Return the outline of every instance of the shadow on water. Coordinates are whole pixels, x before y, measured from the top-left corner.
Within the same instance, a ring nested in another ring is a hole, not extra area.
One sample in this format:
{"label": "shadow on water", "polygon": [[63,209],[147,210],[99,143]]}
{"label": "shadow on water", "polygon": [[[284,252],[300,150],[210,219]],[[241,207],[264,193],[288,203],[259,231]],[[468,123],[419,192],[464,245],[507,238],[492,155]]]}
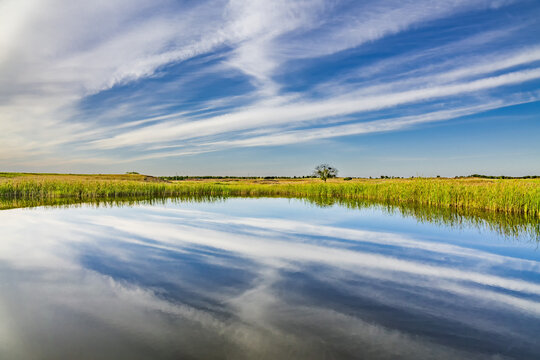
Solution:
{"label": "shadow on water", "polygon": [[[296,199],[315,206],[322,207],[340,206],[352,209],[376,209],[391,215],[397,215],[416,219],[419,223],[429,223],[442,226],[448,226],[457,229],[475,228],[490,231],[510,240],[530,241],[540,243],[540,222],[537,217],[524,215],[474,209],[461,209],[449,208],[403,203],[387,203],[378,201],[320,197],[287,197],[291,199]],[[47,207],[76,207],[80,206],[113,207],[148,205],[165,205],[171,202],[175,204],[198,202],[222,202],[236,197],[204,195],[192,195],[179,197],[155,197],[99,198],[82,201],[78,199],[66,198],[56,198],[10,199],[0,198],[0,210],[5,210],[18,208]],[[245,198],[259,198],[253,196]]]}

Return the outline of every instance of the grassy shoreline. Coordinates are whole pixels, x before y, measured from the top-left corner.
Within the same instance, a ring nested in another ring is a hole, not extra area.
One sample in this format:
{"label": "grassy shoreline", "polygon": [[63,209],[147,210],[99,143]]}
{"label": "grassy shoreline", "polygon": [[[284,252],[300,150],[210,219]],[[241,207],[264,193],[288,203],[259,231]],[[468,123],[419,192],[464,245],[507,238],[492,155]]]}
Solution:
{"label": "grassy shoreline", "polygon": [[506,179],[502,180],[476,179],[417,178],[413,179],[356,179],[349,181],[334,179],[325,183],[316,179],[279,180],[223,179],[215,179],[168,182],[153,177],[142,175],[77,175],[0,173],[0,197],[4,199],[39,199],[68,198],[82,200],[123,198],[132,197],[209,196],[229,197],[234,196],[281,197],[362,200],[377,201],[389,204],[408,204],[435,207],[490,211],[525,215],[540,219],[540,179]]}

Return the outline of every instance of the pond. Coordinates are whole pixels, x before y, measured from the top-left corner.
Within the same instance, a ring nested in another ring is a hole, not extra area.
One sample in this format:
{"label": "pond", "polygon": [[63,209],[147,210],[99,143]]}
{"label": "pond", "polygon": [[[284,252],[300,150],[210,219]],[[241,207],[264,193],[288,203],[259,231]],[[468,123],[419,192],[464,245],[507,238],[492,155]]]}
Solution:
{"label": "pond", "polygon": [[536,238],[526,231],[509,236],[491,226],[479,226],[477,221],[426,221],[426,216],[375,206],[350,207],[338,204],[317,204],[295,199],[267,198],[234,198],[215,201],[166,201],[98,206],[94,204],[59,207],[41,207],[0,211],[0,359],[459,359],[540,359],[540,252]]}

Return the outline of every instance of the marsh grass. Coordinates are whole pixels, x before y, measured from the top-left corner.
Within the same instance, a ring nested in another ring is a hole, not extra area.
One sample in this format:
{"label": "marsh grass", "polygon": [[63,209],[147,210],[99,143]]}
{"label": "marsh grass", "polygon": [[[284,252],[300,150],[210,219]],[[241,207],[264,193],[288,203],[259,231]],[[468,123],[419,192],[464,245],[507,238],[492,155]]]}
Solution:
{"label": "marsh grass", "polygon": [[134,197],[146,197],[199,196],[222,197],[240,196],[313,198],[320,199],[363,200],[376,201],[387,204],[396,205],[404,204],[428,207],[490,211],[508,214],[521,214],[531,218],[540,219],[540,180],[534,179],[521,180],[451,179],[422,178],[410,179],[365,180],[346,181],[340,180],[324,183],[316,180],[302,181],[275,181],[270,183],[240,180],[236,181],[188,181],[172,182],[156,181],[152,178],[141,175],[127,175],[123,177],[110,175],[81,177],[52,175],[39,177],[23,176],[7,178],[0,181],[0,197],[6,199],[24,199],[39,200],[59,198],[69,198],[77,200],[108,199]]}

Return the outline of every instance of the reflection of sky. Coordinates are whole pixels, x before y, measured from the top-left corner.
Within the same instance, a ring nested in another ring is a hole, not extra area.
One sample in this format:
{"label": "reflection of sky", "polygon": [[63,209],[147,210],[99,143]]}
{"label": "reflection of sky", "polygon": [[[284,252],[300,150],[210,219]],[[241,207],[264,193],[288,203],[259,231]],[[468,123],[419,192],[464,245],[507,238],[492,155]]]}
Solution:
{"label": "reflection of sky", "polygon": [[353,211],[337,207],[323,209],[284,199],[236,199],[216,204],[188,204],[126,208],[23,209],[0,212],[2,231],[0,250],[0,358],[8,358],[190,358],[340,358],[355,357],[384,358],[483,358],[495,355],[519,358],[534,358],[540,351],[536,336],[540,330],[540,264],[534,244],[505,241],[487,233],[416,224],[416,234],[410,220],[372,210]]}

